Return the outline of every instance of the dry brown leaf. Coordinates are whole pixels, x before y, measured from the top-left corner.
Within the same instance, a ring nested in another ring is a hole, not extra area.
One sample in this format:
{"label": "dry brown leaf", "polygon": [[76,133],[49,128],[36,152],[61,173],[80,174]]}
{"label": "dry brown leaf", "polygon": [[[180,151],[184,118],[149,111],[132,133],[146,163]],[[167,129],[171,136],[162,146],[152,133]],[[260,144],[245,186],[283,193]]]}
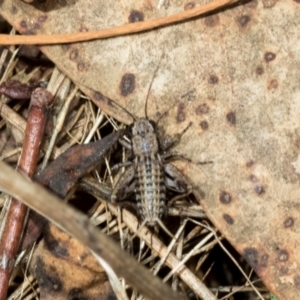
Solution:
{"label": "dry brown leaf", "polygon": [[75,299],[106,299],[113,294],[111,289],[105,272],[88,249],[87,249],[75,239],[70,236],[51,224],[44,233],[44,239],[38,246],[34,253],[31,265],[31,271],[37,279],[40,289],[40,298],[44,300]]}
{"label": "dry brown leaf", "polygon": [[[154,72],[160,62],[160,67],[154,80],[148,104],[148,115],[155,119],[167,110],[170,114],[161,120],[168,133],[180,132],[191,121],[192,126],[183,137],[178,149],[195,161],[213,160],[213,165],[199,166],[192,164],[180,166],[186,172],[195,184],[202,204],[210,218],[231,242],[245,257],[271,290],[281,299],[297,299],[300,292],[300,280],[299,233],[298,227],[300,204],[298,193],[299,187],[300,160],[299,156],[300,140],[299,121],[300,105],[299,70],[300,65],[299,52],[300,44],[298,36],[299,28],[300,8],[298,0],[264,0],[260,1],[244,1],[221,12],[145,33],[87,43],[40,48],[62,70],[69,76],[105,111],[128,123],[130,118],[111,99],[137,116],[143,116],[146,94]],[[111,3],[106,1],[88,2],[80,0],[75,2],[50,1],[32,6],[16,1],[4,0],[0,8],[0,13],[23,34],[70,32],[101,29],[124,24],[131,21],[153,19],[199,5],[205,1],[160,1],[163,5],[158,9],[158,1],[139,2],[130,0]]]}

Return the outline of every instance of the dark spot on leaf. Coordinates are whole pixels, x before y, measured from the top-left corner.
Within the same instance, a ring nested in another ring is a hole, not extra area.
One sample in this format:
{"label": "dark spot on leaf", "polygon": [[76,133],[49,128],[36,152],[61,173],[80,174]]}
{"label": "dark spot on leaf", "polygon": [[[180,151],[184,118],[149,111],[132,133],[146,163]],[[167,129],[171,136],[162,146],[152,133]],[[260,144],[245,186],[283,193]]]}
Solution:
{"label": "dark spot on leaf", "polygon": [[68,249],[65,248],[62,244],[62,243],[57,240],[56,237],[54,237],[50,229],[49,224],[47,224],[44,228],[44,243],[45,247],[48,251],[52,253],[53,256],[60,258],[68,258],[69,256],[69,254]]}
{"label": "dark spot on leaf", "polygon": [[89,31],[87,27],[82,24],[81,25],[79,31],[82,32],[88,32]]}
{"label": "dark spot on leaf", "polygon": [[128,20],[129,20],[129,24],[130,23],[140,22],[144,20],[144,16],[143,13],[137,10],[132,10],[130,14]]}
{"label": "dark spot on leaf", "polygon": [[226,116],[227,121],[231,124],[234,125],[236,124],[236,116],[235,112],[229,112]]}
{"label": "dark spot on leaf", "polygon": [[177,113],[176,119],[178,123],[181,122],[185,121],[186,116],[185,115],[185,104],[183,103],[179,103]]}
{"label": "dark spot on leaf", "polygon": [[209,80],[208,78],[208,83],[211,84],[217,84],[219,81],[218,77],[215,75],[210,75]]}
{"label": "dark spot on leaf", "polygon": [[294,0],[294,2],[297,2],[295,3],[300,4],[300,0]]}
{"label": "dark spot on leaf", "polygon": [[287,217],[289,218],[286,218],[284,222],[284,226],[285,228],[289,228],[293,226],[294,224],[294,219],[291,217]]}
{"label": "dark spot on leaf", "polygon": [[86,300],[90,298],[86,296],[84,290],[81,288],[73,288],[71,289],[70,289],[68,293],[68,298],[66,299],[75,300]]}
{"label": "dark spot on leaf", "polygon": [[221,203],[225,204],[229,204],[232,200],[232,199],[231,195],[227,192],[226,191],[222,191],[219,198]]}
{"label": "dark spot on leaf", "polygon": [[208,113],[210,109],[208,105],[205,103],[201,104],[196,108],[196,114],[199,115],[206,114]]}
{"label": "dark spot on leaf", "polygon": [[285,250],[282,250],[278,251],[278,259],[280,262],[284,262],[288,260],[289,259],[289,255],[287,251]]}
{"label": "dark spot on leaf", "polygon": [[251,1],[246,3],[245,6],[250,8],[253,9],[257,7],[258,3],[258,1],[257,0],[253,0]]}
{"label": "dark spot on leaf", "polygon": [[61,242],[60,242],[53,236],[51,232],[47,230],[45,234],[44,235],[44,242],[45,248],[49,250],[49,252],[51,252],[53,256],[60,258],[67,258],[69,257],[69,253],[67,248],[63,246]]}
{"label": "dark spot on leaf", "polygon": [[34,30],[39,30],[41,27],[39,23],[35,23],[33,27]]}
{"label": "dark spot on leaf", "polygon": [[227,214],[223,214],[223,217],[226,222],[230,225],[232,225],[234,223],[234,219],[229,215]]}
{"label": "dark spot on leaf", "polygon": [[264,194],[265,193],[265,189],[264,188],[261,184],[257,184],[254,189],[257,194],[260,195]]}
{"label": "dark spot on leaf", "polygon": [[296,288],[300,291],[300,276],[295,276],[294,279],[294,283]]}
{"label": "dark spot on leaf", "polygon": [[35,268],[35,276],[41,289],[44,293],[48,292],[53,293],[53,289],[57,292],[63,290],[63,282],[60,280],[58,275],[54,267],[50,267],[50,268],[46,265],[44,263],[41,257],[39,256],[36,261]]}
{"label": "dark spot on leaf", "polygon": [[70,49],[71,45],[69,44],[64,44],[61,46],[64,51],[66,52]]}
{"label": "dark spot on leaf", "polygon": [[94,93],[94,96],[95,100],[100,101],[105,101],[105,98],[103,94],[97,91],[97,92]]}
{"label": "dark spot on leaf", "polygon": [[261,267],[267,267],[268,263],[268,258],[270,257],[266,254],[264,254],[261,259],[261,265],[260,263]]}
{"label": "dark spot on leaf", "polygon": [[192,9],[196,6],[194,2],[189,2],[185,4],[184,9],[184,10],[188,10]]}
{"label": "dark spot on leaf", "polygon": [[41,23],[45,22],[48,16],[46,14],[42,14],[44,15],[40,15],[38,18],[38,21]]}
{"label": "dark spot on leaf", "polygon": [[256,68],[256,73],[257,75],[261,75],[265,72],[264,71],[263,67],[259,66]]}
{"label": "dark spot on leaf", "polygon": [[255,163],[253,160],[249,160],[246,164],[247,169],[248,168],[251,168]]}
{"label": "dark spot on leaf", "polygon": [[25,35],[34,35],[37,33],[33,30],[27,30],[22,33]]}
{"label": "dark spot on leaf", "polygon": [[278,87],[278,81],[276,79],[272,79],[269,83],[268,86],[268,90],[277,89]]}
{"label": "dark spot on leaf", "polygon": [[285,267],[281,267],[279,270],[280,277],[281,276],[288,275],[289,273],[289,268]]}
{"label": "dark spot on leaf", "polygon": [[18,11],[17,7],[13,5],[11,11],[12,14],[16,14]]}
{"label": "dark spot on leaf", "polygon": [[77,67],[78,71],[83,71],[85,68],[85,64],[82,62],[81,62],[77,64]]}
{"label": "dark spot on leaf", "polygon": [[240,26],[240,27],[244,27],[248,24],[251,19],[250,16],[246,15],[242,15],[244,16],[240,16],[237,20],[237,21]]}
{"label": "dark spot on leaf", "polygon": [[205,121],[201,121],[200,123],[200,127],[201,125],[202,130],[207,130],[209,126],[208,122],[204,120]]}
{"label": "dark spot on leaf", "polygon": [[261,1],[263,2],[263,7],[266,8],[270,8],[274,7],[276,3],[278,0],[265,0]]}
{"label": "dark spot on leaf", "polygon": [[248,247],[250,248],[245,248],[243,255],[246,260],[247,260],[251,267],[255,269],[257,267],[258,263],[258,253],[256,249],[254,248]]}
{"label": "dark spot on leaf", "polygon": [[24,20],[23,20],[20,22],[20,26],[23,28],[27,28],[27,22]]}
{"label": "dark spot on leaf", "polygon": [[73,49],[70,54],[69,57],[71,60],[75,60],[78,56],[78,49]]}
{"label": "dark spot on leaf", "polygon": [[130,73],[125,73],[127,74],[123,75],[120,85],[120,89],[121,95],[125,97],[132,93],[134,91],[135,87],[135,78],[134,74]]}
{"label": "dark spot on leaf", "polygon": [[299,150],[300,148],[300,139],[298,136],[295,140],[294,144]]}
{"label": "dark spot on leaf", "polygon": [[275,54],[271,52],[266,52],[264,56],[265,61],[268,62],[272,61],[276,58],[276,54]]}
{"label": "dark spot on leaf", "polygon": [[106,98],[107,100],[107,105],[114,107],[114,103],[113,100],[109,99],[111,98]]}
{"label": "dark spot on leaf", "polygon": [[207,17],[206,17],[204,21],[204,24],[209,27],[213,27],[217,25],[218,23],[219,25],[219,16],[217,15],[212,15]]}
{"label": "dark spot on leaf", "polygon": [[252,175],[249,176],[250,181],[255,183],[255,182],[259,181],[258,180],[256,176],[252,174]]}

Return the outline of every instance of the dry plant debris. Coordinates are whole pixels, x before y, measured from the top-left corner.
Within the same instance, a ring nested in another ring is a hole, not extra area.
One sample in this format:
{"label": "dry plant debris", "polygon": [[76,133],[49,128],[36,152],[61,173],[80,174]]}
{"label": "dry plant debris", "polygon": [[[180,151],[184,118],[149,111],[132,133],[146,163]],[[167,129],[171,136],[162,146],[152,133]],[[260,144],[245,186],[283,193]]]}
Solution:
{"label": "dry plant debris", "polygon": [[[169,115],[162,121],[168,133],[178,132],[191,121],[194,125],[177,149],[196,161],[211,160],[215,163],[209,168],[186,164],[179,165],[198,187],[197,196],[210,219],[223,234],[248,261],[270,289],[281,299],[296,299],[299,294],[299,255],[297,251],[299,238],[297,227],[299,204],[299,92],[298,73],[300,62],[297,54],[299,47],[299,0],[263,1],[241,1],[227,9],[187,22],[136,35],[126,36],[89,43],[50,47],[41,47],[42,51],[89,96],[106,112],[126,122],[127,117],[119,106],[126,107],[133,115],[142,116],[148,83],[163,52],[165,56],[150,98],[149,115],[155,119],[169,109]],[[93,8],[83,0],[75,3],[49,2],[32,6],[16,1],[3,1],[0,12],[21,33],[57,33],[77,31],[88,31],[116,26],[134,20],[148,20],[171,14],[205,2],[163,1],[159,8],[153,1],[141,4],[134,1],[125,1],[114,10],[107,1],[93,3]],[[5,107],[2,114],[9,110]]]}
{"label": "dry plant debris", "polygon": [[40,290],[40,299],[106,299],[113,295],[106,273],[89,250],[69,235],[60,230],[54,224],[50,224],[44,231],[43,240],[37,247],[34,252],[30,267],[30,272],[36,277]]}
{"label": "dry plant debris", "polygon": [[[208,288],[214,281],[214,266],[206,266],[209,254],[214,248],[218,247],[218,241],[214,237],[214,229],[207,221],[204,214],[195,200],[187,199],[178,203],[172,210],[174,217],[169,217],[163,220],[176,237],[175,241],[162,232],[153,235],[147,228],[139,229],[139,222],[133,214],[123,209],[121,214],[119,209],[112,205],[107,205],[106,201],[98,201],[92,200],[93,205],[87,211],[92,223],[114,239],[119,240],[124,251],[128,252],[144,265],[151,269],[153,273],[167,281],[176,290],[185,294],[190,298],[215,299],[214,294],[227,298],[232,294],[231,286],[225,287],[221,293],[215,288],[212,293]],[[62,113],[64,105],[61,101],[67,101],[69,94],[73,95],[72,100],[68,102],[69,108],[64,115],[66,119],[62,126],[57,123],[60,118],[56,117],[54,124],[49,123],[48,134],[57,130],[53,127],[60,126],[50,159],[53,160],[52,167],[40,173],[48,175],[43,178],[45,184],[50,181],[57,182],[57,178],[65,177],[70,181],[62,182],[63,191],[59,190],[59,185],[53,184],[54,192],[65,196],[70,187],[71,191],[67,196],[70,202],[81,207],[89,195],[76,192],[71,187],[78,178],[88,171],[89,167],[72,172],[78,163],[77,158],[88,153],[81,152],[86,148],[88,152],[92,145],[101,145],[100,141],[92,143],[100,137],[105,141],[102,132],[107,133],[111,144],[113,143],[110,131],[117,127],[121,135],[120,125],[112,119],[107,117],[89,101],[83,98],[78,103],[78,93],[73,92],[76,88],[61,74],[56,69],[50,73],[47,69],[39,68],[38,75],[36,69],[27,74],[18,70],[18,65],[13,58],[7,67],[12,64],[16,67],[11,70],[11,74],[15,74],[13,78],[35,81],[37,75],[44,81],[49,81],[48,85],[55,97],[54,115]],[[16,267],[14,274],[18,274],[27,270],[38,279],[38,285],[31,279],[30,287],[25,276],[23,285],[17,286],[13,279],[11,288],[16,287],[12,297],[24,290],[23,297],[34,297],[38,294],[43,299],[65,299],[72,296],[95,298],[105,297],[112,293],[102,269],[81,245],[69,236],[64,234],[53,225],[39,220],[38,225],[43,228],[44,238],[32,252],[27,251],[23,259]],[[79,184],[79,188],[86,191],[95,198],[101,199],[110,192],[109,185],[110,171],[101,163],[100,168],[96,168],[97,172],[86,178]],[[22,133],[26,123],[18,113],[9,108],[14,102],[3,103],[10,99],[2,96],[2,108],[1,113],[6,125],[10,124]],[[253,295],[253,287],[249,288],[252,279],[246,279],[240,273],[238,282],[241,286],[235,288],[234,294],[246,290],[245,294]],[[113,165],[116,161],[121,159],[118,149],[108,147],[112,150],[108,158],[113,162],[108,162],[108,166]],[[0,154],[5,161],[8,156],[11,164],[16,164],[18,157],[7,155],[6,143]],[[139,292],[124,283],[123,289],[134,297],[139,298]],[[58,176],[64,165],[69,166],[67,171],[74,176],[70,178],[67,173],[62,177]],[[89,143],[81,149],[78,145],[65,152],[75,143]],[[46,141],[42,146],[44,154],[52,143]],[[40,231],[30,238],[31,243],[39,236]],[[35,219],[29,216],[29,225],[35,223]],[[27,109],[25,104],[20,108],[20,114]],[[259,287],[257,292],[268,293],[265,289]],[[93,158],[96,165],[97,158],[86,156],[87,161]],[[29,267],[23,264],[30,259]],[[248,267],[246,274],[253,274]],[[79,280],[84,273],[86,280]],[[66,164],[69,156],[71,160],[71,164]],[[57,165],[61,165],[61,170],[57,169]],[[205,278],[206,285],[200,279]],[[102,183],[97,182],[101,177]],[[78,261],[74,257],[83,259]],[[213,264],[213,257],[209,264]]]}
{"label": "dry plant debris", "polygon": [[[36,88],[32,93],[29,108],[26,128],[21,155],[17,167],[19,171],[31,178],[34,176],[39,158],[40,152],[40,148],[45,132],[47,122],[49,115],[51,104],[53,104],[53,95],[45,89],[41,88]],[[5,202],[4,206],[8,208],[6,213],[4,209],[3,218],[4,222],[1,233],[0,254],[0,299],[6,299],[9,283],[18,250],[21,243],[22,235],[28,215],[28,209],[23,203],[13,198],[9,199]],[[20,86],[14,85],[17,91]],[[24,94],[28,94],[26,90]]]}

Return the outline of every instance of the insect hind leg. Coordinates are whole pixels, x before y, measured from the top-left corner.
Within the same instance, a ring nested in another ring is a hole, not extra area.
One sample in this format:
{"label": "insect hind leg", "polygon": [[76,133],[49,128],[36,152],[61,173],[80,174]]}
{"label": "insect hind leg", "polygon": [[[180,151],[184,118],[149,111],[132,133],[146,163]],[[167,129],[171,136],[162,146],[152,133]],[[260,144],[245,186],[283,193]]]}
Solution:
{"label": "insect hind leg", "polygon": [[113,188],[111,195],[111,201],[115,204],[118,200],[122,200],[126,198],[129,194],[133,192],[135,187],[136,183],[134,179],[135,170],[131,163],[131,165],[125,171],[122,175],[118,180]]}
{"label": "insect hind leg", "polygon": [[172,206],[174,202],[178,200],[186,197],[190,194],[191,194],[193,189],[191,183],[190,185],[189,181],[179,169],[173,165],[168,163],[169,164],[165,164],[164,168],[166,176],[166,186],[168,189],[178,193],[180,193],[174,197],[167,203],[168,207]]}

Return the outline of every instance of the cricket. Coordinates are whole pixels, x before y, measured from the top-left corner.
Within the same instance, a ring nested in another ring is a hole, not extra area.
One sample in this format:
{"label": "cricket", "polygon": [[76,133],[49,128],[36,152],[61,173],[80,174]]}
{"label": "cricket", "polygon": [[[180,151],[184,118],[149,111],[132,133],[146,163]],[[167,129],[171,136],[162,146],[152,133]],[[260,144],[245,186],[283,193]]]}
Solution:
{"label": "cricket", "polygon": [[[185,197],[192,192],[192,186],[189,181],[179,169],[169,162],[176,159],[192,160],[169,150],[180,141],[181,137],[191,125],[190,123],[182,132],[171,137],[162,137],[158,134],[159,130],[158,123],[149,119],[147,115],[147,104],[152,84],[158,69],[157,67],[149,87],[145,103],[145,117],[140,118],[136,118],[129,113],[134,120],[133,124],[129,127],[130,131],[129,143],[121,138],[119,142],[130,152],[129,160],[114,166],[111,170],[116,170],[125,166],[125,171],[121,175],[112,190],[111,199],[113,203],[118,204],[127,199],[130,194],[134,193],[136,203],[134,205],[142,222],[141,227],[147,225],[154,228],[157,224],[166,232],[172,236],[161,220],[167,214],[168,208],[177,200]],[[172,199],[168,199],[167,194],[169,190],[176,194]],[[205,164],[211,162],[202,162]]]}

